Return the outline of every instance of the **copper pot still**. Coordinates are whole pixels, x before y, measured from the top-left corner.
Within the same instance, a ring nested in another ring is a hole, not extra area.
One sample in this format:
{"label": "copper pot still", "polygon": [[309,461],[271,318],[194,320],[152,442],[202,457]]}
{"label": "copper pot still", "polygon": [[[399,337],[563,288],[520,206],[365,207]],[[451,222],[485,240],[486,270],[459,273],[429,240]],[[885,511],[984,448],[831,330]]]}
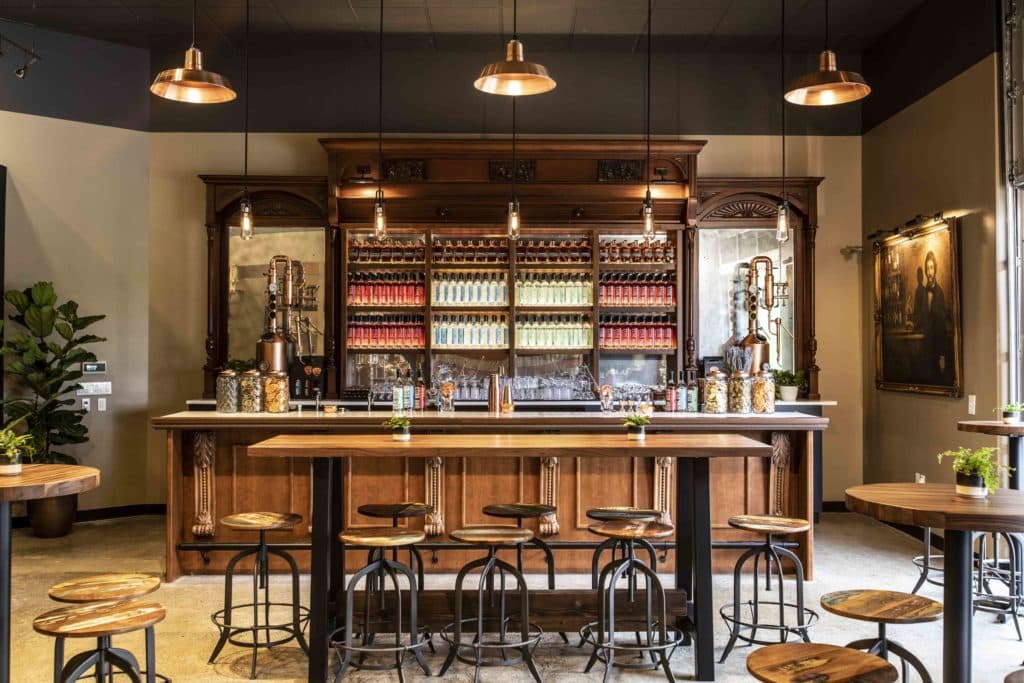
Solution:
{"label": "copper pot still", "polygon": [[[748,270],[748,279],[746,297],[746,304],[748,316],[748,333],[740,342],[739,346],[751,349],[751,359],[750,366],[745,369],[748,374],[755,374],[770,365],[770,349],[768,338],[758,333],[758,314],[759,304],[770,312],[774,306],[774,287],[773,264],[770,258],[765,256],[756,256],[751,260]],[[764,285],[759,287],[758,280],[762,265],[764,269]],[[763,291],[763,302],[759,302],[759,295]]]}

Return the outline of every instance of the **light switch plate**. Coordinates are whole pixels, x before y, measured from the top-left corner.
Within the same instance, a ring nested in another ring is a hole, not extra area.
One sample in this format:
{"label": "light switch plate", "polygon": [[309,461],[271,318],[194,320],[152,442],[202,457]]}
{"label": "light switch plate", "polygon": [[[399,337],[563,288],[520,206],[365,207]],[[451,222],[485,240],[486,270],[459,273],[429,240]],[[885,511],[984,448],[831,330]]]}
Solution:
{"label": "light switch plate", "polygon": [[107,399],[104,397],[99,397],[97,400],[97,410],[100,412],[107,412]]}
{"label": "light switch plate", "polygon": [[81,408],[86,412],[90,412],[91,408],[91,398],[81,398]]}
{"label": "light switch plate", "polygon": [[106,395],[112,394],[112,382],[108,381],[100,382],[80,382],[80,389],[77,390],[76,395],[79,396]]}
{"label": "light switch plate", "polygon": [[976,415],[976,395],[970,394],[968,397],[968,402],[967,409],[968,415]]}

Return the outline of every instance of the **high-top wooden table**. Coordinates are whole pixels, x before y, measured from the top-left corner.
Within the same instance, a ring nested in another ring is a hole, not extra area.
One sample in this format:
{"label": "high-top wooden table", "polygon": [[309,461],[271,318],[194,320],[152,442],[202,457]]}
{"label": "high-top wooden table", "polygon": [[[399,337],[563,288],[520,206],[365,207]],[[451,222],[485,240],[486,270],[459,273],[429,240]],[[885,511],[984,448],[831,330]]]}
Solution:
{"label": "high-top wooden table", "polygon": [[1008,441],[1008,464],[1012,469],[1008,476],[1008,487],[1019,491],[1022,487],[1021,469],[1024,465],[1024,457],[1022,457],[1022,438],[1024,438],[1024,423],[1008,424],[1000,421],[961,421],[957,423],[959,431],[1006,437]]}
{"label": "high-top wooden table", "polygon": [[981,500],[957,495],[952,484],[877,483],[853,487],[846,490],[846,505],[850,510],[890,523],[944,529],[945,557],[943,655],[943,682],[948,683],[971,683],[972,600],[972,532],[1024,532],[1024,491],[1001,489]]}
{"label": "high-top wooden table", "polygon": [[73,465],[58,465],[39,464],[24,466],[21,475],[0,476],[0,683],[7,683],[10,679],[10,636],[11,574],[11,502],[49,498],[79,493],[96,488],[100,482],[100,471],[96,468]]}
{"label": "high-top wooden table", "polygon": [[624,430],[617,434],[415,434],[409,442],[395,442],[388,433],[368,435],[350,434],[282,435],[248,446],[248,455],[258,457],[313,458],[313,498],[309,683],[323,683],[328,673],[328,635],[332,629],[333,614],[329,602],[344,588],[345,558],[338,538],[346,494],[344,458],[353,457],[403,457],[418,458],[451,457],[478,458],[503,457],[669,457],[678,459],[675,493],[676,509],[675,586],[693,598],[693,613],[688,615],[694,626],[696,680],[714,681],[713,624],[711,546],[711,510],[709,476],[709,457],[771,457],[772,446],[736,434],[649,434],[645,442],[627,441]]}

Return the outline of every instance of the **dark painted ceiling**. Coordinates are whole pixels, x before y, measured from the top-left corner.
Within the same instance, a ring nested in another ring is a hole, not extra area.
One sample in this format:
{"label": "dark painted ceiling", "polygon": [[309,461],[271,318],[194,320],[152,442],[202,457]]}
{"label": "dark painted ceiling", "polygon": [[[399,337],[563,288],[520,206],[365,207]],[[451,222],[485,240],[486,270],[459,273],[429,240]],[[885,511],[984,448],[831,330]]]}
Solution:
{"label": "dark painted ceiling", "polygon": [[[33,24],[69,33],[147,48],[187,45],[191,30],[191,0],[0,0],[0,18]],[[773,0],[655,0],[653,31],[658,37],[659,49],[710,50],[762,50],[772,45],[778,37],[779,5]],[[531,48],[574,50],[596,45],[635,49],[645,28],[646,0],[519,0],[519,32]],[[512,27],[512,0],[385,0],[385,29],[388,34],[403,34],[408,48],[450,49],[507,39]],[[379,0],[252,0],[253,40],[354,41],[361,47],[373,41],[377,26]],[[831,46],[844,51],[862,51],[924,0],[834,0],[831,4]],[[199,0],[200,44],[241,45],[245,0]],[[793,49],[817,51],[823,42],[825,0],[787,0],[787,36]]]}

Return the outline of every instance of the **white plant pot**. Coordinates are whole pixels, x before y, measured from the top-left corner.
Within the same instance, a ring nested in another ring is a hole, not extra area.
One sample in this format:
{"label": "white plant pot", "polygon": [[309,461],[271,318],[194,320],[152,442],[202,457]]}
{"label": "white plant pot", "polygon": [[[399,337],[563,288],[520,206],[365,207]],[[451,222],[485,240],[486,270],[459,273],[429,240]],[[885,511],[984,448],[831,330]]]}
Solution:
{"label": "white plant pot", "polygon": [[12,476],[21,474],[23,465],[20,462],[12,464],[4,462],[6,463],[0,464],[0,476]]}
{"label": "white plant pot", "polygon": [[975,477],[965,476],[957,472],[955,490],[958,495],[974,498],[983,498],[987,497],[989,492],[982,479]]}
{"label": "white plant pot", "polygon": [[645,441],[646,433],[645,428],[640,428],[638,429],[627,429],[627,440],[636,441]]}
{"label": "white plant pot", "polygon": [[782,401],[793,401],[797,400],[799,389],[797,386],[779,386],[778,388]]}
{"label": "white plant pot", "polygon": [[1002,412],[1002,419],[1003,423],[1008,424],[1022,424],[1022,414],[1018,412],[1014,413]]}
{"label": "white plant pot", "polygon": [[397,441],[407,442],[411,440],[411,432],[407,430],[398,430],[392,432],[392,440]]}

